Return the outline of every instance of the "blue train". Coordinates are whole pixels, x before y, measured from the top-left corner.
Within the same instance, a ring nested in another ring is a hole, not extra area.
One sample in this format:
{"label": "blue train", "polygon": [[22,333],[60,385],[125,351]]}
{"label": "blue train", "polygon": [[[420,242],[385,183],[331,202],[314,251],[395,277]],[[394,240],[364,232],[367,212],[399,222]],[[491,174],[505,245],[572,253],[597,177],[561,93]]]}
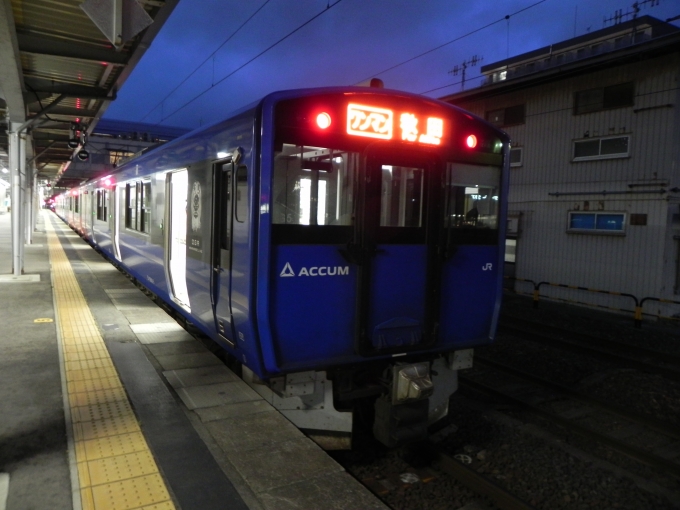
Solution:
{"label": "blue train", "polygon": [[121,164],[112,175],[88,182],[56,199],[56,213],[108,257],[222,347],[242,366],[244,378],[295,424],[327,449],[348,447],[358,402],[371,405],[374,436],[389,446],[426,437],[428,425],[448,414],[448,398],[457,388],[457,370],[471,364],[472,347],[492,342],[500,307],[505,231],[509,140],[504,132],[452,105],[406,93],[373,88],[347,87],[275,92],[224,121],[193,132]]}

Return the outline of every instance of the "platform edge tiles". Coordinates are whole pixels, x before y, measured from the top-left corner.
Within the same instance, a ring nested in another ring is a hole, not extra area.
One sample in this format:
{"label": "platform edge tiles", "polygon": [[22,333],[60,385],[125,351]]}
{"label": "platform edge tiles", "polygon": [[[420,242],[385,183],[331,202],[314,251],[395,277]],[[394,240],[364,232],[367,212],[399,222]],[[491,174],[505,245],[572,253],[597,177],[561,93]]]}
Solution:
{"label": "platform edge tiles", "polygon": [[62,384],[65,388],[65,412],[70,443],[74,447],[69,456],[75,464],[72,468],[72,481],[74,509],[93,510],[115,509],[126,510],[148,507],[158,510],[170,510],[176,508],[144,437],[93,317],[76,279],[74,272],[49,219],[46,226],[50,259],[60,355],[62,359]]}

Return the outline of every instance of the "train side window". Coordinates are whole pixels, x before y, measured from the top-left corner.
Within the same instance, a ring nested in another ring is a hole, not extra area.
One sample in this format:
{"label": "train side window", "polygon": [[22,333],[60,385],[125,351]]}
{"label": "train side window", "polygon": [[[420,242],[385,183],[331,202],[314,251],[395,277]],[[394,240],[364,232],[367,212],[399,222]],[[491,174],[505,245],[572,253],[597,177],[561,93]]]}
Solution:
{"label": "train side window", "polygon": [[248,194],[247,171],[247,167],[244,165],[240,165],[236,170],[236,199],[235,218],[237,222],[244,223],[247,217],[248,209]]}
{"label": "train side window", "polygon": [[150,227],[151,188],[150,181],[136,181],[138,182],[126,184],[125,193],[125,224],[126,228],[143,232],[148,232]]}
{"label": "train side window", "polygon": [[97,209],[96,216],[97,220],[106,221],[107,217],[108,190],[104,189],[96,190],[97,204]]}
{"label": "train side window", "polygon": [[136,198],[135,203],[136,207],[135,216],[136,221],[131,228],[140,231],[143,224],[143,210],[142,206],[143,202],[143,187],[141,182],[135,182],[135,192]]}
{"label": "train side window", "polygon": [[[221,186],[220,195],[222,199],[220,206],[221,211],[218,212],[219,217],[220,247],[223,250],[230,250],[231,244],[230,238],[231,236],[231,181],[232,173],[230,169],[232,165],[228,165],[229,170],[223,171],[220,183]],[[225,264],[223,260],[221,264]]]}
{"label": "train side window", "polygon": [[125,189],[125,228],[135,228],[136,222],[136,190],[134,185],[127,183]]}
{"label": "train side window", "polygon": [[141,183],[141,189],[140,212],[141,217],[140,226],[140,231],[148,233],[150,229],[150,225],[151,193],[151,185],[150,181],[145,181]]}

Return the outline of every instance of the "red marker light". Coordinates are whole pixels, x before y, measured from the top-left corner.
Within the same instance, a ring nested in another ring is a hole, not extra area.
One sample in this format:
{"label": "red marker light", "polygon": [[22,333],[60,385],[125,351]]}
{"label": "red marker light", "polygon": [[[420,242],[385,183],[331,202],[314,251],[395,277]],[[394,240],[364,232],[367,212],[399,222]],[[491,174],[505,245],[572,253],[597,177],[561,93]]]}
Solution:
{"label": "red marker light", "polygon": [[316,120],[318,127],[322,129],[327,129],[331,124],[331,118],[329,114],[324,112],[317,114]]}
{"label": "red marker light", "polygon": [[476,147],[478,142],[477,137],[474,135],[469,135],[466,139],[466,143],[467,147],[472,149]]}

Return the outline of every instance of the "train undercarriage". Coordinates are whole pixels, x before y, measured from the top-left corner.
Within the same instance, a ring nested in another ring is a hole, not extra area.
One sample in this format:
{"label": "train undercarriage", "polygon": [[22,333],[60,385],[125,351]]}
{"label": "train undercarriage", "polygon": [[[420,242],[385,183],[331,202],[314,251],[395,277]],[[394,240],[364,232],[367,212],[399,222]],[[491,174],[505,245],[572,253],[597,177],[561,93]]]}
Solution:
{"label": "train undercarriage", "polygon": [[358,410],[372,407],[372,415],[360,422],[371,422],[374,437],[390,448],[409,442],[427,438],[427,427],[448,415],[448,399],[458,389],[457,370],[472,367],[473,349],[466,349],[449,353],[436,359],[413,362],[384,361],[365,366],[340,368],[329,371],[308,371],[289,374],[263,381],[247,368],[243,366],[243,379],[256,391],[295,425],[326,450],[351,449],[352,435],[360,418]]}

